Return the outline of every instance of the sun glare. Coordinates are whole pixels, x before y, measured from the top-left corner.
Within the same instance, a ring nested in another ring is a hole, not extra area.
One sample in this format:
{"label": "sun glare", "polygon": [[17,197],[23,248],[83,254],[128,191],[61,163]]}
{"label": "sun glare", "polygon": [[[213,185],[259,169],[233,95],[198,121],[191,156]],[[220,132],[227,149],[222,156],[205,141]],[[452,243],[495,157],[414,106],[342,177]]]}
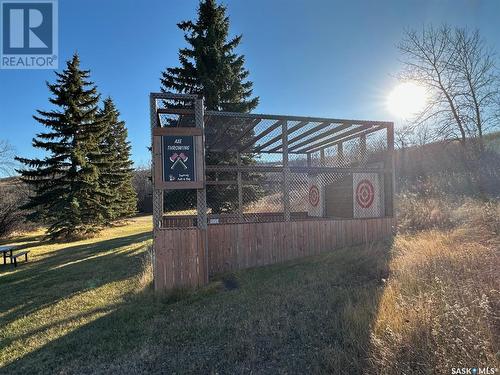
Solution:
{"label": "sun glare", "polygon": [[415,115],[425,107],[427,100],[425,89],[421,86],[413,82],[406,82],[400,84],[394,88],[387,98],[387,106],[390,112],[394,115],[401,118],[408,118]]}

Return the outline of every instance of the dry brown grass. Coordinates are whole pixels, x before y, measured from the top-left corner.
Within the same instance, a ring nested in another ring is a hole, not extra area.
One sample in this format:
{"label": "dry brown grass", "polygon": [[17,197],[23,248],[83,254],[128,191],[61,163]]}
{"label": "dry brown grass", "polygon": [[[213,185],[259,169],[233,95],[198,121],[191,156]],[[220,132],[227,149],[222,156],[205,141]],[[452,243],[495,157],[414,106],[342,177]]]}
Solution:
{"label": "dry brown grass", "polygon": [[[480,203],[471,200],[441,201],[441,208],[447,212],[448,222],[441,230],[434,220],[430,230],[402,232],[390,241],[342,249],[281,264],[240,271],[220,278],[195,291],[179,290],[169,294],[153,293],[151,287],[150,231],[152,218],[135,218],[127,225],[105,229],[97,238],[67,244],[39,243],[41,231],[9,241],[30,249],[31,261],[16,268],[4,267],[0,272],[0,373],[94,374],[247,373],[423,374],[450,374],[452,367],[499,366],[500,304],[498,273],[500,263],[498,202]],[[420,211],[433,212],[428,202],[414,201]]]}
{"label": "dry brown grass", "polygon": [[[500,223],[499,203],[480,203],[470,200],[461,203],[455,208],[450,204],[428,200],[423,202],[411,201],[419,206],[415,209],[419,214],[426,211],[428,218],[422,221],[422,215],[412,222],[426,223],[432,226],[444,225],[453,229],[447,230],[432,230],[411,234],[401,234],[396,237],[393,247],[393,257],[390,264],[390,276],[382,297],[372,331],[370,359],[373,373],[403,374],[451,373],[452,367],[499,367],[500,331],[500,285],[498,275],[500,267],[500,244],[498,228]],[[444,212],[443,219],[436,221],[431,220],[432,204],[438,204]]]}

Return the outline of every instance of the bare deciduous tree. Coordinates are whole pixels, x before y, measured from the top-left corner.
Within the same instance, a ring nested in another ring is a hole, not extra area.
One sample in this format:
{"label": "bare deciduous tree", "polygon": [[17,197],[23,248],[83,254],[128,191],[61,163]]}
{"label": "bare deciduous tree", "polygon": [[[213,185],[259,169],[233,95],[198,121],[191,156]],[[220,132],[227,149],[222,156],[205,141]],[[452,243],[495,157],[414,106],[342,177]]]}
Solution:
{"label": "bare deciduous tree", "polygon": [[421,33],[409,29],[398,47],[402,54],[404,67],[400,79],[416,81],[427,89],[429,100],[426,107],[415,119],[415,124],[432,123],[436,125],[435,131],[441,138],[458,137],[464,146],[468,137],[477,137],[481,143],[484,132],[500,125],[499,109],[500,102],[499,85],[499,74],[495,64],[495,55],[486,46],[478,31],[473,32],[460,28],[452,29],[445,25],[438,28],[424,27]]}
{"label": "bare deciduous tree", "polygon": [[15,165],[14,160],[14,150],[8,141],[4,140],[0,140],[0,177],[5,176],[3,177],[10,175]]}
{"label": "bare deciduous tree", "polygon": [[498,124],[495,117],[499,103],[499,78],[495,67],[494,54],[486,48],[484,41],[481,39],[478,31],[470,33],[465,29],[456,29],[454,36],[456,58],[451,68],[457,72],[462,91],[461,100],[465,122],[472,137],[476,135],[482,140],[483,133]]}

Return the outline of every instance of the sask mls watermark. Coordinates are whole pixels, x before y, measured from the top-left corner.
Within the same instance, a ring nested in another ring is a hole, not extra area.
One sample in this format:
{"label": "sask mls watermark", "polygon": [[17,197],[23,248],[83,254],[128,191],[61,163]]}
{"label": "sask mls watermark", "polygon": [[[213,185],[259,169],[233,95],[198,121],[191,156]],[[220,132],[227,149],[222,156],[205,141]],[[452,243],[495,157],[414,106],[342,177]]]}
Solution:
{"label": "sask mls watermark", "polygon": [[466,374],[475,375],[491,375],[498,374],[498,369],[493,367],[471,367],[455,368],[455,367],[451,369],[451,374],[454,375],[468,375]]}
{"label": "sask mls watermark", "polygon": [[1,4],[0,11],[1,29],[0,68],[5,69],[58,69],[58,23],[57,0],[30,0],[9,1],[3,0]]}

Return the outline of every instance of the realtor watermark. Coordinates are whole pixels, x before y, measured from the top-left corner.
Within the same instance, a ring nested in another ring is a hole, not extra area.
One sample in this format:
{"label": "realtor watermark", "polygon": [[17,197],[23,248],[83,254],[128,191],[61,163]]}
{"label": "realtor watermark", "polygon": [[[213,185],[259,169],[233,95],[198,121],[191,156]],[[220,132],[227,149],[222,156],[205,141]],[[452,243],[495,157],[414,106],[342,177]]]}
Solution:
{"label": "realtor watermark", "polygon": [[0,69],[58,69],[58,5],[56,0],[9,0],[2,0],[0,4],[1,36],[0,55]]}

